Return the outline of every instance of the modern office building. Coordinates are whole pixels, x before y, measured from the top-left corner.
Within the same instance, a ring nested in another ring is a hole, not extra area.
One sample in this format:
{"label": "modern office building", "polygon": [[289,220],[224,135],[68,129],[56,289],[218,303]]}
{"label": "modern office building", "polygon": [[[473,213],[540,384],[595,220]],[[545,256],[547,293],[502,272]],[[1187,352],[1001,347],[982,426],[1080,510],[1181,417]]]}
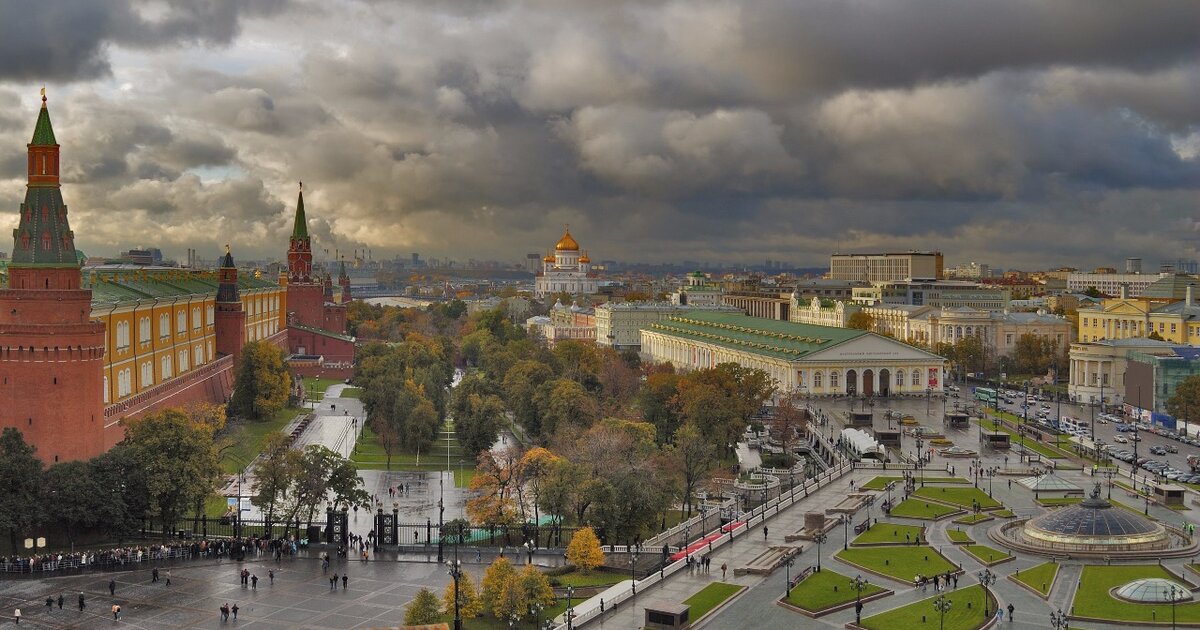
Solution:
{"label": "modern office building", "polygon": [[926,280],[938,280],[943,278],[943,255],[939,252],[911,252],[900,253],[860,254],[831,254],[829,278],[836,280],[866,282],[888,282],[919,279]]}

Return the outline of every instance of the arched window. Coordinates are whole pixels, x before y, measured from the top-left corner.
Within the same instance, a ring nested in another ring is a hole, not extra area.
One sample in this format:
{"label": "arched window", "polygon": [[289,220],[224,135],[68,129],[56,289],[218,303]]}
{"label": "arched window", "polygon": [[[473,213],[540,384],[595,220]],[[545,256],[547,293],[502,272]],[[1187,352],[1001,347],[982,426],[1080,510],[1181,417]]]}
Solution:
{"label": "arched window", "polygon": [[899,387],[903,387],[905,383],[905,378],[903,370],[897,370],[896,375],[896,385]]}
{"label": "arched window", "polygon": [[822,387],[822,380],[823,382],[822,372],[818,371],[813,374],[813,385],[814,389],[818,389]]}
{"label": "arched window", "polygon": [[202,327],[201,312],[199,307],[194,307],[192,311],[192,318],[193,330],[198,330]]}
{"label": "arched window", "polygon": [[187,316],[186,311],[181,310],[177,312],[176,319],[176,328],[178,334],[184,334],[187,330]]}
{"label": "arched window", "polygon": [[167,339],[170,335],[169,315],[166,313],[161,313],[159,319],[159,327],[160,339]]}
{"label": "arched window", "polygon": [[106,404],[110,402],[109,379],[106,374],[103,378],[104,402]]}
{"label": "arched window", "polygon": [[911,372],[911,381],[913,386],[918,387],[920,386],[920,371],[914,368]]}
{"label": "arched window", "polygon": [[836,390],[839,386],[839,373],[836,371],[830,371],[830,387]]}

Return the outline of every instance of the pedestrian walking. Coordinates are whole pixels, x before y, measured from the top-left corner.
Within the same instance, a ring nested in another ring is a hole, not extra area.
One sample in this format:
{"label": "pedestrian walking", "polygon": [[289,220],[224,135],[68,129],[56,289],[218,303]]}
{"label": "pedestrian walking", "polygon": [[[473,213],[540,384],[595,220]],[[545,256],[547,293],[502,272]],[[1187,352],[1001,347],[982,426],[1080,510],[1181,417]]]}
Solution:
{"label": "pedestrian walking", "polygon": [[347,588],[348,579],[348,575],[347,574],[343,574],[341,578],[343,590]]}
{"label": "pedestrian walking", "polygon": [[108,587],[110,591],[110,595],[115,595],[115,591],[116,585],[115,579],[110,579],[110,581]]}
{"label": "pedestrian walking", "polygon": [[476,550],[475,559],[476,564],[481,562],[481,551],[478,547]]}
{"label": "pedestrian walking", "polygon": [[1008,614],[1009,618],[1009,624],[1013,623],[1014,619],[1014,605],[1010,602],[1007,607]]}
{"label": "pedestrian walking", "polygon": [[52,610],[53,604],[53,598],[49,596],[46,599],[46,603],[47,611],[49,614]]}
{"label": "pedestrian walking", "polygon": [[81,591],[78,597],[78,607],[81,612],[85,609],[85,596]]}
{"label": "pedestrian walking", "polygon": [[62,610],[64,603],[64,598],[62,594],[60,593],[57,599],[57,605],[59,610]]}
{"label": "pedestrian walking", "polygon": [[274,574],[273,570],[269,570],[268,574],[269,580],[271,585],[273,585],[274,579]]}
{"label": "pedestrian walking", "polygon": [[764,541],[768,540],[767,539],[768,533],[768,529],[765,525],[763,528]]}
{"label": "pedestrian walking", "polygon": [[165,586],[169,587],[171,584],[171,574],[170,570],[166,570],[166,575]]}
{"label": "pedestrian walking", "polygon": [[229,617],[229,607],[227,603],[226,603],[219,607],[222,622],[227,622]]}
{"label": "pedestrian walking", "polygon": [[159,580],[159,571],[157,567],[155,567],[152,571],[152,583],[160,581]]}
{"label": "pedestrian walking", "polygon": [[336,583],[338,579],[338,575],[336,571],[330,579],[330,590],[333,591],[336,587]]}
{"label": "pedestrian walking", "polygon": [[237,604],[236,603],[232,606],[231,610],[234,621],[238,620],[237,619],[239,608]]}
{"label": "pedestrian walking", "polygon": [[257,583],[259,579],[258,579],[256,574],[255,574],[251,576],[251,585],[252,589],[256,589],[257,587]]}
{"label": "pedestrian walking", "polygon": [[727,566],[727,564],[723,562],[721,566],[722,576],[722,580],[724,580],[726,576]]}
{"label": "pedestrian walking", "polygon": [[120,609],[118,605],[114,603],[111,607],[111,611],[114,621],[118,619]]}
{"label": "pedestrian walking", "polygon": [[22,614],[20,608],[14,608],[14,620],[16,625],[19,625]]}
{"label": "pedestrian walking", "polygon": [[953,583],[954,589],[957,589],[958,575],[956,574],[954,575],[953,576]]}

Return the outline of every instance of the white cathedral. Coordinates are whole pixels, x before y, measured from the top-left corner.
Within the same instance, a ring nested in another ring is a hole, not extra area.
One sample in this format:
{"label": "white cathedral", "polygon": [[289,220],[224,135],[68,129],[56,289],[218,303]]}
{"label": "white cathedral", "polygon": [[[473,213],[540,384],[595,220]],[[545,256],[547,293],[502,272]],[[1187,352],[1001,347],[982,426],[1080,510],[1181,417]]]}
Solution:
{"label": "white cathedral", "polygon": [[579,245],[571,235],[568,229],[556,245],[554,253],[546,256],[543,260],[543,270],[536,276],[535,293],[536,298],[543,298],[549,295],[565,292],[574,295],[590,295],[597,292],[598,281],[591,269],[590,259],[585,252],[581,256]]}

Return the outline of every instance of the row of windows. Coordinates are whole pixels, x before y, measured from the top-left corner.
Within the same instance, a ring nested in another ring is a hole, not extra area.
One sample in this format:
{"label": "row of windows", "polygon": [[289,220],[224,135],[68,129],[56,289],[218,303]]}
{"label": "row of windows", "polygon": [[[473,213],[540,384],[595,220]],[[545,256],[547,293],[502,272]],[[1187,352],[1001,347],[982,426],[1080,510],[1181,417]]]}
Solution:
{"label": "row of windows", "polygon": [[[191,324],[193,332],[199,332],[206,322],[211,326],[215,320],[215,308],[210,304],[206,310],[206,318],[201,318],[201,307],[192,307],[191,312]],[[249,315],[256,315],[267,311],[274,312],[278,310],[278,296],[272,296],[267,299],[249,300]],[[119,351],[130,347],[130,323],[125,321],[121,321],[116,324],[116,346]],[[152,338],[151,321],[150,316],[141,316],[138,321],[139,344],[149,344]],[[160,313],[158,325],[160,340],[168,340],[171,335],[169,313]],[[176,312],[176,321],[175,334],[180,335],[186,334],[188,329],[187,311],[181,310]]]}
{"label": "row of windows", "polygon": [[[840,371],[831,371],[829,374],[829,386],[835,389],[839,387]],[[901,387],[905,386],[905,371],[902,369],[898,369],[894,373],[896,387]],[[823,387],[823,376],[824,372],[820,371],[813,372],[813,388],[818,389]],[[911,372],[911,383],[918,386],[921,382],[921,373],[919,369],[913,369]],[[803,386],[803,382],[799,383]]]}
{"label": "row of windows", "polygon": [[[173,377],[176,373],[176,367],[180,374],[186,372],[190,365],[200,366],[206,362],[206,346],[202,344],[194,344],[191,349],[179,349],[175,355],[169,354],[160,357],[161,380],[165,381]],[[134,391],[131,368],[126,368],[117,372],[117,395],[118,399],[131,395]],[[145,389],[155,384],[152,362],[148,360],[140,363],[140,388]],[[110,403],[109,380],[107,374],[104,378],[104,403]],[[213,349],[211,340],[207,345],[207,353],[211,357]]]}

